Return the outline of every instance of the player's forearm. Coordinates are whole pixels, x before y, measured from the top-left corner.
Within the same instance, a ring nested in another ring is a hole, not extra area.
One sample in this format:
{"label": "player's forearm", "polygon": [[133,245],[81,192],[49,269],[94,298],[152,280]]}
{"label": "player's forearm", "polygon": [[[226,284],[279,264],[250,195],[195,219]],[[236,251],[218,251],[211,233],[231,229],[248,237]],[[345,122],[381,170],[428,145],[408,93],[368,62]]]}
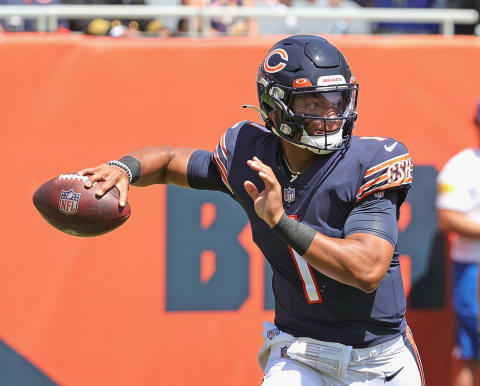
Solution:
{"label": "player's forearm", "polygon": [[440,210],[437,212],[438,222],[439,226],[442,231],[447,232],[453,232],[457,233],[462,236],[474,238],[480,238],[480,224],[473,221],[466,215],[460,212],[451,210]]}
{"label": "player's forearm", "polygon": [[133,184],[136,186],[148,186],[154,184],[171,184],[188,187],[187,174],[187,166],[189,157],[194,150],[175,148],[164,146],[166,147],[148,147],[139,149],[132,152],[129,155],[135,158],[140,162],[141,168],[141,173],[140,178]]}
{"label": "player's forearm", "polygon": [[334,238],[323,235],[307,225],[290,218],[283,212],[278,221],[272,225],[271,221],[267,221],[274,231],[315,269],[327,276],[343,283],[360,289],[365,292],[371,292],[375,290],[387,271],[394,251],[393,246],[387,241],[375,235],[363,233],[353,233],[345,239]]}
{"label": "player's forearm", "polygon": [[[343,283],[357,288],[365,292],[373,292],[378,286],[388,269],[391,258],[393,254],[393,247],[386,240],[382,240],[375,236],[355,234],[346,239],[333,238],[317,233],[312,243],[303,257],[309,264],[320,272],[331,278]],[[370,243],[369,239],[375,237],[374,243]]]}

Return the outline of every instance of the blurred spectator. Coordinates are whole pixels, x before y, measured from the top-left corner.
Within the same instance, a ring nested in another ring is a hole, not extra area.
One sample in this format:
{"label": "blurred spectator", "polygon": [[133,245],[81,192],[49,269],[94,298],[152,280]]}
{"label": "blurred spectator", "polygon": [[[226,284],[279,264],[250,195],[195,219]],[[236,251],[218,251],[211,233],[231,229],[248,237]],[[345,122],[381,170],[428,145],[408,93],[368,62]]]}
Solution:
{"label": "blurred spectator", "polygon": [[[439,28],[438,24],[420,23],[378,23],[375,29],[375,33],[398,34],[439,34]],[[402,9],[409,8],[432,8],[435,0],[372,0],[372,6],[378,8],[398,8]]]}
{"label": "blurred spectator", "polygon": [[[242,17],[222,16],[224,17],[214,18],[211,21],[211,27],[216,34],[235,35],[246,35],[250,33],[250,29],[253,29],[252,23],[249,19]],[[253,5],[251,0],[210,0],[208,5],[212,7],[219,7],[223,6],[238,7],[242,6]]]}
{"label": "blurred spectator", "polygon": [[[298,33],[303,34],[368,34],[373,32],[369,22],[353,20],[344,18],[340,19],[324,19],[300,18],[291,15],[281,21],[277,18],[258,18],[258,29],[261,34],[294,34]],[[257,0],[256,4],[259,6],[268,7],[276,6],[285,7],[312,8],[336,8],[340,9],[347,8],[360,8],[360,5],[351,0],[279,0],[275,1],[269,0]]]}
{"label": "blurred spectator", "polygon": [[[202,18],[196,18],[192,19],[192,24],[190,27],[188,19],[180,19],[178,23],[178,35],[187,35],[190,29],[197,33],[203,33],[208,36],[223,35],[243,35],[254,34],[257,32],[255,19],[253,18],[238,17],[226,16],[216,18],[212,18],[208,27],[202,32]],[[182,0],[182,5],[200,6],[209,7],[222,7],[227,6],[231,7],[252,6],[254,5],[254,0]]]}
{"label": "blurred spectator", "polygon": [[[131,19],[124,20],[112,19],[95,18],[93,19],[74,19],[68,20],[68,28],[73,31],[78,32],[83,32],[90,35],[98,36],[109,35],[115,37],[130,37],[139,36],[143,34],[157,36],[171,36],[170,31],[164,26],[160,20],[156,19],[141,19],[137,20]],[[99,5],[145,5],[145,0],[62,0],[62,4],[77,5],[88,5],[92,4]]]}
{"label": "blurred spectator", "polygon": [[[169,30],[172,35],[176,33],[178,24],[179,17],[176,15],[161,15],[161,21],[165,29]],[[146,5],[163,6],[178,6],[182,4],[182,0],[145,0]]]}
{"label": "blurred spectator", "polygon": [[[37,24],[36,20],[30,19],[25,19],[20,16],[11,16],[11,17],[4,19],[0,21],[0,31],[13,32],[37,31]],[[0,5],[20,5],[24,6],[33,5],[50,5],[59,4],[61,0],[0,0]],[[59,22],[59,28],[65,28],[66,22],[61,20]]]}
{"label": "blurred spectator", "polygon": [[477,130],[478,142],[476,147],[461,151],[448,161],[437,178],[438,190],[436,204],[438,212],[438,220],[440,228],[445,232],[450,232],[456,237],[450,241],[450,256],[453,261],[452,266],[452,276],[453,302],[455,314],[455,335],[456,345],[453,353],[454,361],[454,386],[476,386],[477,372],[479,356],[478,313],[479,309],[478,302],[480,247],[480,179],[479,175],[480,165],[480,101],[479,99],[474,120]]}

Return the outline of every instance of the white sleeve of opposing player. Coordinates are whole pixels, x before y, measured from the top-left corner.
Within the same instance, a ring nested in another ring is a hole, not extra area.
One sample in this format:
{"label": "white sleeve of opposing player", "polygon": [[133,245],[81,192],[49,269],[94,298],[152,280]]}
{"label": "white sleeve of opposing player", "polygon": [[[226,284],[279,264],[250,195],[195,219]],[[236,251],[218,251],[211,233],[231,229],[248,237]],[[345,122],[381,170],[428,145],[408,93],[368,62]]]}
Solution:
{"label": "white sleeve of opposing player", "polygon": [[470,187],[470,179],[475,177],[468,173],[472,161],[468,149],[453,157],[445,166],[437,177],[437,192],[436,205],[437,209],[442,209],[455,210],[461,212],[467,212],[474,205],[469,191]]}

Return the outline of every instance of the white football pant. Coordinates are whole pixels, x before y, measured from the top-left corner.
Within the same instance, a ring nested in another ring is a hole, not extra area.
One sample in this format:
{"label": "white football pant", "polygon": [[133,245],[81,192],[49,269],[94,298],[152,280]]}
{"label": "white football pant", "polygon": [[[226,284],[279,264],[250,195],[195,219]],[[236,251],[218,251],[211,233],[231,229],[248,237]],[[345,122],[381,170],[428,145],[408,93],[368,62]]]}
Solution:
{"label": "white football pant", "polygon": [[386,342],[368,348],[352,349],[345,376],[340,379],[324,373],[290,358],[286,354],[289,344],[288,342],[273,343],[270,347],[270,351],[266,365],[264,378],[262,386],[336,386],[359,385],[406,386],[424,386],[425,382],[419,354],[414,342],[411,332],[408,327],[403,335]]}

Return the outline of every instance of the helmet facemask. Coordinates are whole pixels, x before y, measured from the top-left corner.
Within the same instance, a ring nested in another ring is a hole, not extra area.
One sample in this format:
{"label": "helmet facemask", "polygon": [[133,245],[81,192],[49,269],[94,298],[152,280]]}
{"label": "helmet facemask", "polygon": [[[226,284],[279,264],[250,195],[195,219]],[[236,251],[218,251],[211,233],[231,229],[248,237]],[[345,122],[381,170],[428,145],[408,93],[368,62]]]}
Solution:
{"label": "helmet facemask", "polygon": [[[345,148],[349,142],[353,126],[356,119],[356,110],[358,85],[354,84],[329,86],[320,86],[297,89],[282,87],[272,87],[273,91],[269,92],[270,96],[266,102],[271,106],[270,112],[274,112],[274,118],[271,127],[272,131],[279,136],[299,147],[308,149],[317,154],[324,154]],[[286,99],[286,104],[282,101]]]}

